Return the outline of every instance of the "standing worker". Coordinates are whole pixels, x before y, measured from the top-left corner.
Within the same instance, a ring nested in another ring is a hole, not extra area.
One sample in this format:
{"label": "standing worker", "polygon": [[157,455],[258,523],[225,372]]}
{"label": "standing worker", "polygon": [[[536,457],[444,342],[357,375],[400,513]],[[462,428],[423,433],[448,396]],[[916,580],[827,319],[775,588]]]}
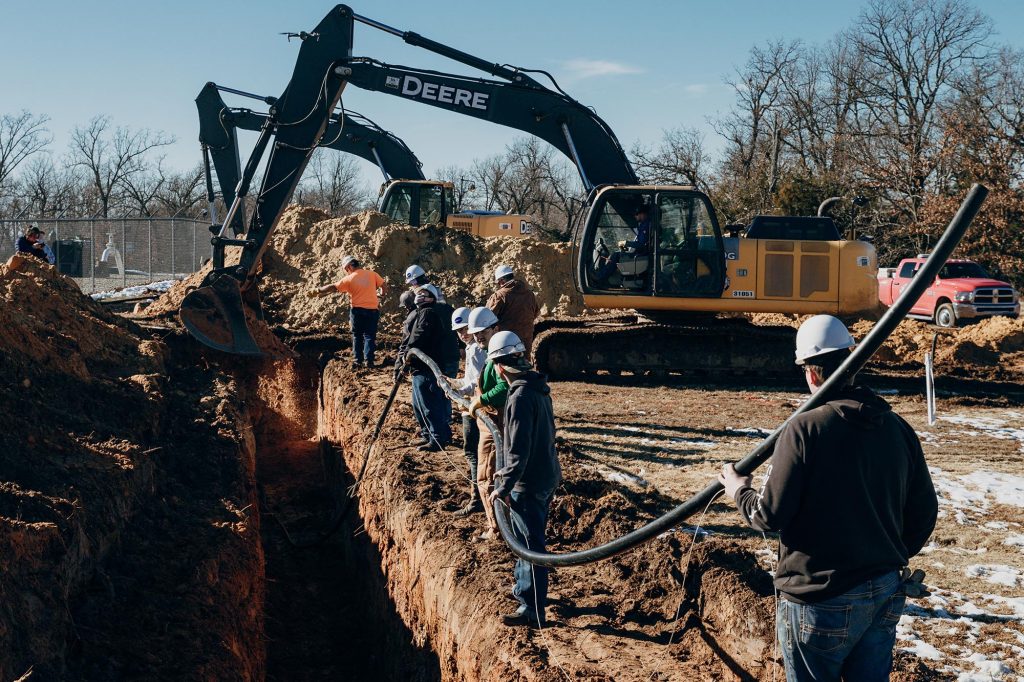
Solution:
{"label": "standing worker", "polygon": [[326,285],[307,293],[311,297],[319,297],[332,293],[348,293],[350,298],[350,322],[354,360],[352,364],[353,369],[365,366],[371,368],[375,366],[376,337],[379,320],[379,298],[387,294],[387,281],[374,271],[362,268],[358,260],[349,254],[342,258],[342,267],[346,275],[336,283]]}
{"label": "standing worker", "polygon": [[531,353],[534,334],[534,323],[541,310],[535,295],[523,280],[516,279],[512,268],[507,265],[499,265],[493,274],[498,287],[488,300],[487,307],[498,317],[498,331],[512,331],[519,337],[527,349],[527,358]]}
{"label": "standing worker", "polygon": [[[471,310],[467,307],[462,307],[455,310],[452,316],[452,329],[456,331],[465,346],[465,368],[461,378],[446,380],[455,392],[465,397],[474,396],[480,376],[486,362],[486,349],[477,342],[468,330]],[[477,466],[480,430],[474,417],[467,412],[462,414],[462,427],[465,457],[469,467],[470,477],[469,493],[470,497],[468,505],[454,513],[457,517],[462,517],[483,510],[483,503],[477,483],[478,465]]]}
{"label": "standing worker", "polygon": [[[421,266],[413,264],[406,269],[404,275],[405,282],[409,289],[400,295],[400,302],[404,305],[411,307],[417,288],[426,284],[431,283],[429,277]],[[435,284],[439,298],[437,302],[446,303],[446,299],[444,294],[440,287]]]}
{"label": "standing worker", "polygon": [[[907,596],[924,595],[923,572],[902,570],[921,549],[934,528],[937,515],[937,498],[915,430],[868,388],[853,385],[853,376],[828,403],[794,418],[779,436],[763,486],[755,492],[749,476],[740,476],[730,463],[723,467],[719,479],[746,522],[757,531],[780,531],[780,549],[774,582],[781,596],[777,610],[778,640],[782,648],[787,680],[854,680],[867,682],[889,680],[897,625]],[[821,314],[805,321],[796,338],[796,362],[803,367],[810,392],[815,393],[849,356],[855,342],[842,322],[831,316]]]}
{"label": "standing worker", "polygon": [[[495,443],[491,433],[479,418],[478,412],[484,410],[500,430],[503,423],[503,412],[508,392],[508,383],[501,378],[493,362],[488,358],[479,377],[475,396],[470,404],[469,411],[470,415],[477,418],[478,430],[480,434],[477,455],[477,475],[476,480],[481,500],[487,500],[492,490],[496,456]],[[481,348],[487,348],[490,340],[497,332],[497,318],[489,308],[477,307],[471,311],[467,331],[472,334]],[[497,538],[497,527],[492,505],[484,504],[484,508],[487,527],[480,539],[487,541]]]}
{"label": "standing worker", "polygon": [[399,351],[396,374],[404,367],[410,370],[412,375],[412,407],[422,432],[427,434],[426,441],[417,442],[418,450],[428,452],[442,451],[451,441],[451,404],[429,367],[416,357],[407,358],[407,350],[413,348],[418,349],[439,365],[450,353],[446,347],[448,340],[454,338],[449,328],[448,320],[439,318],[435,310],[437,291],[433,285],[427,284],[417,290],[415,301],[416,309],[407,320],[407,326]]}
{"label": "standing worker", "polygon": [[[544,553],[546,545],[546,527],[550,505],[556,489],[561,481],[561,470],[555,446],[555,428],[550,390],[543,376],[534,370],[526,357],[526,347],[513,332],[502,331],[493,335],[488,345],[488,359],[496,365],[499,375],[510,385],[504,412],[503,441],[504,448],[502,466],[495,474],[495,487],[488,499],[488,506],[493,507],[495,500],[502,500],[510,509],[513,530],[530,550]],[[506,625],[545,626],[548,579],[548,568],[536,566],[520,558],[514,568],[515,586],[513,592],[520,605],[516,611],[501,617]]]}

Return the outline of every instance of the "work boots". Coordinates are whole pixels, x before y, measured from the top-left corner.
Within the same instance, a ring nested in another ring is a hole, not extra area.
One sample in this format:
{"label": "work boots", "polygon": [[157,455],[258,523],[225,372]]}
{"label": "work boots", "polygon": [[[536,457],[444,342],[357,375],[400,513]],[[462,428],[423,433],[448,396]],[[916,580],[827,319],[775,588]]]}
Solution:
{"label": "work boots", "polygon": [[478,513],[483,511],[483,506],[480,500],[477,487],[473,485],[470,490],[471,498],[468,504],[454,513],[454,516],[458,518],[462,518],[474,513]]}

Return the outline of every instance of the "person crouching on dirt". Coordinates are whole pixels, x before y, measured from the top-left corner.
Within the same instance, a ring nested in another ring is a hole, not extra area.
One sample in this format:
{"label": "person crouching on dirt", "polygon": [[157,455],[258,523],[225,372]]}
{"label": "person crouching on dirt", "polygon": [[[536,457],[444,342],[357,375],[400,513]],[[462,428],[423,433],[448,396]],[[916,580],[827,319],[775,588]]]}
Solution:
{"label": "person crouching on dirt", "polygon": [[[470,404],[469,411],[470,416],[475,417],[480,435],[477,454],[477,475],[476,480],[481,500],[486,500],[492,490],[496,456],[495,443],[491,433],[479,418],[481,412],[485,412],[500,430],[502,426],[503,411],[508,393],[508,383],[501,378],[493,362],[487,359],[478,379],[474,397]],[[497,318],[491,310],[485,307],[477,307],[471,311],[467,330],[474,338],[481,348],[487,348],[489,341],[497,332]],[[487,529],[481,534],[480,539],[487,541],[497,538],[497,528],[492,505],[483,504]]]}
{"label": "person crouching on dirt", "polygon": [[521,339],[527,349],[527,358],[530,354],[534,336],[534,323],[540,312],[540,307],[535,295],[523,280],[516,279],[513,269],[507,265],[499,265],[493,274],[498,287],[488,300],[487,307],[494,312],[498,319],[498,330],[503,331],[512,331]]}
{"label": "person crouching on dirt", "polygon": [[[488,499],[488,507],[499,499],[510,508],[512,528],[518,538],[534,551],[545,552],[545,537],[549,508],[555,491],[561,481],[561,470],[555,446],[555,428],[550,390],[544,376],[534,371],[526,356],[526,348],[517,335],[511,332],[498,332],[489,340],[488,359],[496,365],[498,373],[510,386],[504,411],[502,467],[495,473],[495,486]],[[514,567],[515,586],[513,592],[520,605],[516,611],[502,616],[504,624],[544,627],[548,581],[548,569],[518,558]]]}
{"label": "person crouching on dirt", "polygon": [[418,450],[426,452],[441,451],[451,442],[451,403],[435,378],[430,368],[419,359],[408,354],[408,349],[416,348],[442,367],[443,358],[450,357],[450,349],[445,347],[453,336],[447,320],[439,317],[435,309],[437,292],[433,285],[427,284],[418,289],[415,300],[416,309],[407,320],[407,327],[402,340],[396,365],[396,374],[403,369],[410,371],[412,376],[412,407],[421,431],[427,437],[416,442]]}
{"label": "person crouching on dirt", "polygon": [[[936,522],[937,499],[920,443],[913,429],[870,389],[852,384],[852,378],[828,403],[795,418],[780,434],[761,490],[752,489],[750,476],[740,476],[730,463],[723,467],[719,479],[747,524],[758,531],[780,531],[780,552],[774,582],[780,593],[776,626],[788,680],[889,680],[896,629],[907,596],[925,595],[921,571],[900,570],[922,549]],[[808,388],[814,394],[850,354],[855,343],[845,325],[833,316],[819,315],[808,319],[797,331],[796,362],[803,367]]]}
{"label": "person crouching on dirt", "polygon": [[[486,361],[486,349],[477,342],[468,330],[471,310],[467,307],[462,307],[455,310],[451,318],[452,326],[465,346],[465,367],[462,376],[456,379],[445,379],[454,391],[464,397],[473,396]],[[465,456],[470,470],[469,503],[454,514],[459,518],[484,510],[477,482],[478,467],[477,463],[480,431],[475,418],[468,413],[462,413],[462,428]]]}
{"label": "person crouching on dirt", "polygon": [[49,262],[45,249],[45,245],[42,239],[43,233],[37,226],[33,225],[17,240],[16,250],[18,254],[33,256],[45,262]]}
{"label": "person crouching on dirt", "polygon": [[326,285],[307,293],[311,297],[318,297],[333,293],[348,293],[351,304],[349,320],[351,329],[353,354],[352,368],[360,368],[364,366],[371,368],[375,366],[376,337],[379,320],[379,297],[386,295],[388,287],[386,280],[374,271],[362,268],[358,260],[347,254],[342,260],[342,267],[346,275],[336,283]]}

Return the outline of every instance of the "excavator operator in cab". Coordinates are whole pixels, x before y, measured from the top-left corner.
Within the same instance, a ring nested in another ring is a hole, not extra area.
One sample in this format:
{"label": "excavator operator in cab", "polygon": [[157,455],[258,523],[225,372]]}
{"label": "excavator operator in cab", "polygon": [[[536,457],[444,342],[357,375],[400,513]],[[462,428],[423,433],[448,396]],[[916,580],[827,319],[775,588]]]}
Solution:
{"label": "excavator operator in cab", "polygon": [[603,264],[599,263],[596,275],[599,281],[606,282],[611,275],[615,273],[618,264],[625,253],[634,256],[646,256],[649,251],[649,238],[651,225],[650,210],[646,204],[639,204],[636,209],[634,215],[636,224],[634,228],[635,238],[629,241],[623,240],[618,243],[619,250],[605,259]]}

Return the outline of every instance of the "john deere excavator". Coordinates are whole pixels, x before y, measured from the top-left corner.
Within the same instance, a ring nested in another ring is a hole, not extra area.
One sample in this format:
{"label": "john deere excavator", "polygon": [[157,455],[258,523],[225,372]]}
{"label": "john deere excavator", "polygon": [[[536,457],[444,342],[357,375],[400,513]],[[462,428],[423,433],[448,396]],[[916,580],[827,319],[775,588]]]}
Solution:
{"label": "john deere excavator", "polygon": [[[417,227],[428,224],[442,224],[480,236],[530,237],[533,233],[533,218],[528,215],[507,215],[501,212],[456,210],[453,183],[426,179],[421,170],[422,164],[405,142],[360,114],[346,109],[340,114],[332,114],[321,146],[358,156],[375,164],[385,178],[379,192],[378,209],[394,221]],[[274,108],[278,98],[258,95],[208,82],[196,98],[211,220],[216,224],[216,205],[213,178],[214,173],[225,205],[232,203],[241,173],[236,129],[258,131],[271,120],[271,115],[246,108],[232,108],[225,103],[220,93],[225,92],[261,101]],[[245,212],[243,203],[231,226],[236,235],[244,232],[243,217]]]}
{"label": "john deere excavator", "polygon": [[[829,313],[850,316],[875,307],[875,253],[868,243],[798,234],[766,234],[764,238],[724,237],[709,197],[691,186],[642,186],[614,133],[594,111],[568,96],[548,73],[489,62],[411,32],[404,32],[355,13],[347,6],[337,5],[303,41],[293,77],[270,117],[239,185],[245,189],[273,131],[277,136],[254,213],[244,240],[214,239],[214,261],[219,265],[203,286],[183,302],[181,317],[192,333],[208,344],[244,353],[255,345],[242,325],[240,292],[251,292],[258,257],[313,148],[325,139],[326,123],[346,84],[397,96],[528,132],[552,144],[573,161],[588,193],[586,216],[574,239],[575,280],[588,308],[637,311],[633,314],[552,323],[540,328],[533,351],[541,369],[560,376],[587,370],[774,372],[792,368],[792,329],[756,327],[744,321],[715,319],[714,312]],[[351,56],[355,22],[399,36],[402,40],[502,79],[491,80],[387,64],[371,58]],[[232,244],[244,246],[241,266],[223,269],[223,247]],[[544,85],[531,74],[546,75],[553,87]],[[231,329],[231,343],[224,343],[224,327]]]}

